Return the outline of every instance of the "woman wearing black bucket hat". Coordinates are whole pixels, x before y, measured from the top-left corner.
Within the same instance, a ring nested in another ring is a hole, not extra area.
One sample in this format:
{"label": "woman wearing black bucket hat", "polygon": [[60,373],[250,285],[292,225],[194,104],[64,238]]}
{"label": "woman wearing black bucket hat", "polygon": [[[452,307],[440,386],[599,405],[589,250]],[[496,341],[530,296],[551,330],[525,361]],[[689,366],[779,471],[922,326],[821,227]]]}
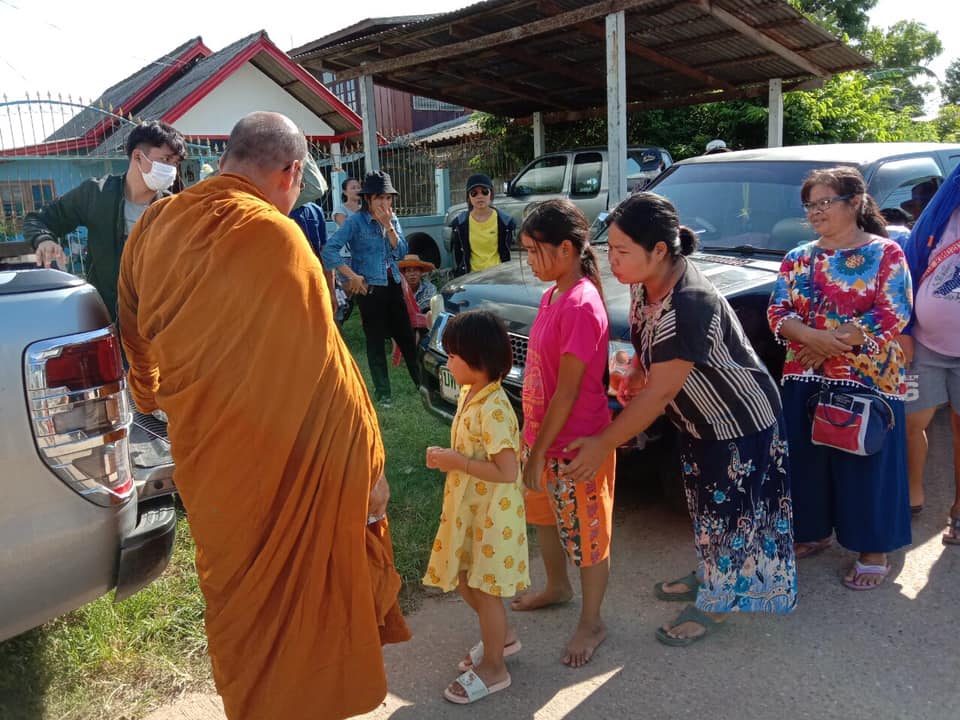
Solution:
{"label": "woman wearing black bucket hat", "polygon": [[458,214],[451,223],[451,237],[454,256],[454,276],[488,268],[510,260],[510,249],[516,233],[516,223],[511,216],[493,207],[493,183],[487,175],[478,173],[467,178],[466,199],[468,209]]}
{"label": "woman wearing black bucket hat", "polygon": [[[374,399],[383,406],[390,406],[391,392],[385,347],[386,338],[392,338],[400,349],[415,387],[420,387],[414,334],[407,312],[402,290],[402,276],[397,261],[408,253],[408,246],[393,210],[394,196],[398,194],[387,172],[368,172],[361,186],[362,202],[360,211],[350,216],[324,247],[322,257],[325,268],[334,268],[348,279],[348,291],[357,299],[365,336],[368,362],[374,385]],[[340,251],[345,247],[350,251],[350,260],[344,261]]]}

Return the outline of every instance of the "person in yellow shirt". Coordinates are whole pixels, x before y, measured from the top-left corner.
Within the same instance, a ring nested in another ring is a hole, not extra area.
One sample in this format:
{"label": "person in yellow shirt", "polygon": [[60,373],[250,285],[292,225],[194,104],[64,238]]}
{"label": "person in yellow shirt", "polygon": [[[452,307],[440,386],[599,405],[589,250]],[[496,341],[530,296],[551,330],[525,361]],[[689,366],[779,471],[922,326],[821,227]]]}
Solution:
{"label": "person in yellow shirt", "polygon": [[468,178],[466,193],[468,209],[457,215],[451,223],[452,245],[454,256],[454,276],[485,269],[510,260],[510,248],[513,243],[516,231],[516,223],[509,214],[498,211],[493,205],[493,184],[488,175],[477,173]]}

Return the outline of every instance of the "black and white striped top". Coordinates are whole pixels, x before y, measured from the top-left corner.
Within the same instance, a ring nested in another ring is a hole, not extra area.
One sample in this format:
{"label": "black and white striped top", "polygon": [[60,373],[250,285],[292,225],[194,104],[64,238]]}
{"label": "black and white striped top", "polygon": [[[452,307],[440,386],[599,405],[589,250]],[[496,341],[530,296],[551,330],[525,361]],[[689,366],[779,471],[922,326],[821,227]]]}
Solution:
{"label": "black and white striped top", "polygon": [[659,303],[646,304],[642,285],[633,285],[630,317],[632,342],[644,368],[649,369],[652,364],[680,359],[694,364],[681,390],[666,408],[667,417],[681,430],[697,438],[708,440],[725,440],[745,436],[772,427],[781,411],[781,402],[776,384],[752,348],[735,313],[726,300],[692,262],[686,262],[686,269],[670,293]]}

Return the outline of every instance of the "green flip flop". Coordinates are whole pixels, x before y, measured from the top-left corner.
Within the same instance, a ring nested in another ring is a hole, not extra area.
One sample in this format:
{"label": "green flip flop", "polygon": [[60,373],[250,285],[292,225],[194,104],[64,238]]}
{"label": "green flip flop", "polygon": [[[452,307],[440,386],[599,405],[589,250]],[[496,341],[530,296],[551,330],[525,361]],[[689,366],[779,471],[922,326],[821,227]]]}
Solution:
{"label": "green flip flop", "polygon": [[[657,598],[666,601],[679,601],[690,602],[696,600],[700,581],[696,575],[696,571],[692,571],[688,575],[678,579],[666,582],[659,582],[654,585],[654,591]],[[681,584],[689,589],[685,592],[668,592],[663,589],[666,584]]]}
{"label": "green flip flop", "polygon": [[662,628],[657,629],[656,636],[659,641],[670,646],[688,646],[705,638],[721,628],[726,623],[714,621],[711,617],[691,604],[679,614],[671,624],[671,629],[686,622],[694,622],[703,626],[706,632],[695,637],[680,638],[672,637]]}

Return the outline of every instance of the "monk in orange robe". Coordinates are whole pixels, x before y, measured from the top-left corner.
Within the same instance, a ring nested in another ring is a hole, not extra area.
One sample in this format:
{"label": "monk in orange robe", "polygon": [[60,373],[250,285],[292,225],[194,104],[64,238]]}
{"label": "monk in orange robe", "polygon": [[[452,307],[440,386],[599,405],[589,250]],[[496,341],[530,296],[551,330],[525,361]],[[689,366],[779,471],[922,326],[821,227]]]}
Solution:
{"label": "monk in orange robe", "polygon": [[276,113],[252,113],[234,126],[219,174],[150,207],[133,230],[122,255],[119,289],[120,332],[130,365],[129,382],[137,407],[146,413],[160,408],[167,413],[177,484],[197,547],[196,566],[207,605],[206,626],[215,682],[230,720],[343,718],[375,709],[387,694],[381,644],[410,638],[396,601],[400,586],[384,514],[389,493],[384,475],[384,452],[376,416],[359,372],[336,327],[322,268],[296,223],[286,217],[299,192],[307,146],[303,135],[289,119]]}

